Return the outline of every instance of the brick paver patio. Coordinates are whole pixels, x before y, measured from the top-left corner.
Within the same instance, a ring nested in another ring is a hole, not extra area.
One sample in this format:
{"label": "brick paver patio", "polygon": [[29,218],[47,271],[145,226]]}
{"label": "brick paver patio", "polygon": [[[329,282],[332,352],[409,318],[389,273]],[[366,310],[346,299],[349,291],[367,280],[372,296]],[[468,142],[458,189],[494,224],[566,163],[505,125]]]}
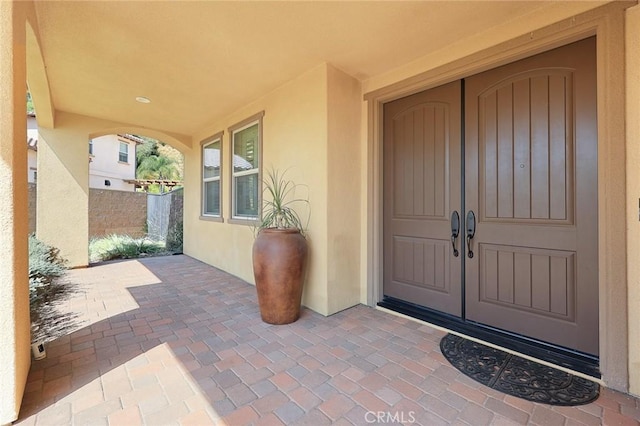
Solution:
{"label": "brick paver patio", "polygon": [[109,263],[70,272],[70,279],[83,289],[65,306],[81,315],[83,321],[73,333],[48,343],[46,360],[33,361],[18,423],[25,425],[133,425],[138,424],[225,425],[358,425],[392,423],[432,425],[496,425],[519,424],[554,425],[639,425],[640,405],[637,399],[604,388],[597,402],[577,407],[552,407],[507,396],[472,381],[448,364],[437,346],[443,333],[425,325],[361,305],[326,318],[307,309],[294,325],[274,326],[261,323],[254,286],[186,256],[173,256]]}

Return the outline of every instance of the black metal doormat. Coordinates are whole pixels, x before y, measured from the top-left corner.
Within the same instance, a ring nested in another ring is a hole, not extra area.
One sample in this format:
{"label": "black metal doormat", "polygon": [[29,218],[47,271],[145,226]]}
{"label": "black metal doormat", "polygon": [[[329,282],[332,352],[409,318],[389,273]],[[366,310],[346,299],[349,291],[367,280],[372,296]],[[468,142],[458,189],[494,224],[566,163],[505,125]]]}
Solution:
{"label": "black metal doormat", "polygon": [[448,334],[441,339],[440,346],[442,353],[451,364],[463,373],[476,381],[501,392],[535,402],[543,403],[551,405],[570,406],[586,404],[597,399],[599,395],[599,385],[589,380],[501,351],[452,334]]}

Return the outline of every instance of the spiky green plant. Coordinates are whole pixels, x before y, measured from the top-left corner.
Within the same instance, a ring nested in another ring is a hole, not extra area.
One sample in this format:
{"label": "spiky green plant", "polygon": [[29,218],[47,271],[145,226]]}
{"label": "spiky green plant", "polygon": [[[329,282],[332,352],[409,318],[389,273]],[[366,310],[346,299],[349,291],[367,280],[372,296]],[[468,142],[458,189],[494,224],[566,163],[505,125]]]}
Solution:
{"label": "spiky green plant", "polygon": [[304,237],[309,218],[304,223],[300,217],[294,206],[299,205],[308,207],[309,203],[307,199],[299,198],[296,197],[296,189],[301,186],[285,178],[286,171],[280,174],[276,169],[271,168],[264,181],[264,192],[267,196],[263,197],[262,216],[258,227],[258,231],[268,228],[285,229],[297,228]]}
{"label": "spiky green plant", "polygon": [[151,255],[163,254],[165,251],[165,247],[164,243],[151,240],[147,238],[136,238],[126,235],[119,235],[113,234],[107,236],[91,240],[89,245],[90,261],[94,262],[105,261],[115,259],[125,259],[136,258]]}

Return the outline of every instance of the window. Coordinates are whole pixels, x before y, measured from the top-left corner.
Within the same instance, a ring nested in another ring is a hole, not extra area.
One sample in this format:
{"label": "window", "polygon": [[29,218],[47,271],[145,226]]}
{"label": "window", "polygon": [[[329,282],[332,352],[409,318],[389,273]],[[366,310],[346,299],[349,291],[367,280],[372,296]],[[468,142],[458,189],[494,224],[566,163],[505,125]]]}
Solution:
{"label": "window", "polygon": [[122,162],[127,163],[128,161],[128,147],[129,147],[128,143],[124,142],[120,142],[119,151],[119,161]]}
{"label": "window", "polygon": [[260,159],[262,123],[263,112],[233,126],[230,130],[233,151],[232,160],[232,202],[233,210],[232,215],[234,219],[253,220],[259,218],[260,192]]}
{"label": "window", "polygon": [[89,154],[92,155],[93,155],[93,142],[91,139],[89,142]]}
{"label": "window", "polygon": [[221,163],[222,133],[220,133],[202,143],[202,177],[203,181],[202,188],[202,216],[221,217]]}

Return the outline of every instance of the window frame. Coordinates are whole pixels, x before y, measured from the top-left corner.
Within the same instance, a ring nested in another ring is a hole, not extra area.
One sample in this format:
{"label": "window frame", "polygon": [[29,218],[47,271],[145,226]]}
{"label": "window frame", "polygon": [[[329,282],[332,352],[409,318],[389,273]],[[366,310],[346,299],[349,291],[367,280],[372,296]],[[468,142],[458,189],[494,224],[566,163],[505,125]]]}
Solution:
{"label": "window frame", "polygon": [[[117,140],[119,141],[119,153],[118,162],[120,163],[124,163],[128,164],[129,162],[129,143],[121,140]],[[126,152],[123,152],[122,149],[123,145],[126,146]],[[124,153],[126,155],[126,159],[122,161],[122,157]]]}
{"label": "window frame", "polygon": [[[200,142],[201,163],[200,168],[201,199],[200,220],[219,222],[224,222],[223,211],[223,172],[225,169],[223,162],[223,155],[224,149],[223,136],[224,132],[221,131],[208,138],[205,139]],[[204,151],[206,147],[217,142],[220,142],[220,171],[219,176],[211,178],[204,178],[204,162],[205,160]],[[220,211],[219,215],[209,213],[205,213],[206,199],[206,182],[217,181],[219,181],[219,201]]]}
{"label": "window frame", "polygon": [[[248,225],[253,226],[260,221],[262,210],[262,174],[263,130],[263,119],[265,112],[261,111],[229,127],[230,151],[231,152],[230,159],[231,195],[230,199],[231,205],[231,209],[229,223]],[[258,123],[257,142],[257,171],[246,172],[248,171],[235,172],[233,165],[235,153],[235,134],[236,134]],[[255,217],[239,216],[236,213],[237,208],[236,201],[236,178],[253,174],[257,175],[258,182],[257,195],[258,213]]]}

